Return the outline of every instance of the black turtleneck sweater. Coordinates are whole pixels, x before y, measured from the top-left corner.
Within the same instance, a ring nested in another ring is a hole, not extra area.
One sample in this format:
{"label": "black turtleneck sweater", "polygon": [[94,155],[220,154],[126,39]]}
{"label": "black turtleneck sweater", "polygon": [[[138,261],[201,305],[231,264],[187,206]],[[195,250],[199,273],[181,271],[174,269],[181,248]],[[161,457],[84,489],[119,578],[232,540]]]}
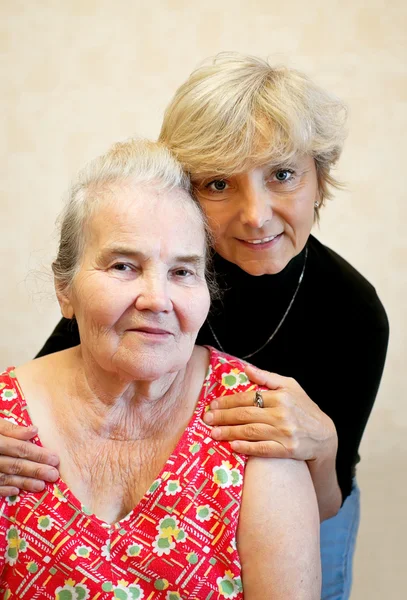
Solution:
{"label": "black turtleneck sweater", "polygon": [[[377,393],[385,361],[389,332],[386,314],[374,288],[350,264],[310,235],[307,245],[308,252],[303,279],[294,302],[279,331],[265,347],[248,360],[260,368],[295,378],[310,397],[335,423],[339,441],[336,465],[338,479],[344,500],[349,495],[356,465],[359,460],[358,448]],[[215,254],[214,267],[222,292],[221,300],[214,300],[208,319],[224,351],[242,358],[260,348],[276,329],[293,297],[304,265],[305,249],[277,275],[252,276]],[[38,355],[39,357],[80,343],[76,323],[62,319]],[[199,333],[197,344],[218,345],[206,321]]]}

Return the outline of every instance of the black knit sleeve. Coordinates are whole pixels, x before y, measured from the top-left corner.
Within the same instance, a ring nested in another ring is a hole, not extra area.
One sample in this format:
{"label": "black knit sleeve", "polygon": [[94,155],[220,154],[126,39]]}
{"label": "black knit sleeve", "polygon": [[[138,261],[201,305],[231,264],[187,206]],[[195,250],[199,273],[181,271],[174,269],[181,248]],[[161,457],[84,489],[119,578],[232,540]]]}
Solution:
{"label": "black knit sleeve", "polygon": [[355,474],[355,467],[359,459],[358,451],[362,436],[375,401],[384,368],[389,336],[389,325],[386,313],[375,291],[368,306],[361,314],[356,312],[353,319],[349,319],[347,326],[343,322],[341,353],[334,383],[334,390],[331,398],[332,416],[336,426],[339,441],[337,459],[337,473],[344,500],[351,491],[349,473]]}

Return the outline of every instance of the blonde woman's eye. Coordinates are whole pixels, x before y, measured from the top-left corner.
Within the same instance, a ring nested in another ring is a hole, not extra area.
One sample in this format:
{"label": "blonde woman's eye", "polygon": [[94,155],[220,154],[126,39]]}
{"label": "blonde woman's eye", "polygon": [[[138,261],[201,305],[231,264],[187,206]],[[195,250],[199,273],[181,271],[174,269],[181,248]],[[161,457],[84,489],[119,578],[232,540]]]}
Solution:
{"label": "blonde woman's eye", "polygon": [[227,182],[223,179],[215,179],[205,185],[205,188],[216,193],[220,193],[225,191],[229,187],[228,186]]}
{"label": "blonde woman's eye", "polygon": [[280,170],[276,171],[274,176],[277,181],[281,183],[284,183],[293,179],[294,173],[294,171],[290,169],[278,169]]}

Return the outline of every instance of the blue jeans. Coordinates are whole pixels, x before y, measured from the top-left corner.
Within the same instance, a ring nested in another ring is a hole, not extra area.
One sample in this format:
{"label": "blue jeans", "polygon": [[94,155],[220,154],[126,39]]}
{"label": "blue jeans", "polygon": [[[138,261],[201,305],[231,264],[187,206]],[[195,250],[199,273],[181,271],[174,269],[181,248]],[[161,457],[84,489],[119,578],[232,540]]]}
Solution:
{"label": "blue jeans", "polygon": [[355,549],[360,517],[360,491],[354,479],[351,493],[345,501],[338,514],[334,517],[325,521],[321,525],[321,549],[322,571],[322,600],[349,600],[352,581],[352,563]]}

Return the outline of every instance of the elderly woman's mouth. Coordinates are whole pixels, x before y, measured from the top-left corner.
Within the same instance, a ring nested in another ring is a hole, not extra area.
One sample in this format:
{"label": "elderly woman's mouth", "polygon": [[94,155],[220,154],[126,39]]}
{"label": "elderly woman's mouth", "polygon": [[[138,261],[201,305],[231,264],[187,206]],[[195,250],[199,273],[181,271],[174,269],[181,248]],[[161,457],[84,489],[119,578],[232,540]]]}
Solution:
{"label": "elderly woman's mouth", "polygon": [[132,332],[151,337],[160,337],[162,338],[172,336],[173,334],[172,332],[164,329],[159,328],[147,327],[140,327],[136,328],[132,328],[127,330],[127,331]]}

